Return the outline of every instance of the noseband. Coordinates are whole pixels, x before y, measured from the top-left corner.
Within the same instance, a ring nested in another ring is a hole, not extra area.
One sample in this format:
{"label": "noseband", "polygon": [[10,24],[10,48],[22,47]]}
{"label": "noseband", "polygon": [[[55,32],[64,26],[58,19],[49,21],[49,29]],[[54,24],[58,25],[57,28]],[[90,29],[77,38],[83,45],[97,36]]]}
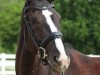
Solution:
{"label": "noseband", "polygon": [[25,14],[26,12],[29,8],[41,10],[45,10],[53,7],[55,6],[52,4],[47,4],[44,2],[37,1],[36,4],[36,6],[35,7],[31,6],[29,6],[25,7],[24,12],[24,16],[25,26],[26,28],[30,34],[32,38],[32,40],[35,44],[37,49],[38,49],[38,54],[40,58],[41,58],[45,65],[46,63],[47,65],[47,60],[46,59],[48,55],[46,52],[45,48],[48,44],[49,42],[57,38],[59,38],[63,35],[59,32],[53,32],[48,36],[43,39],[41,43],[39,41],[32,30],[31,25],[29,19]]}

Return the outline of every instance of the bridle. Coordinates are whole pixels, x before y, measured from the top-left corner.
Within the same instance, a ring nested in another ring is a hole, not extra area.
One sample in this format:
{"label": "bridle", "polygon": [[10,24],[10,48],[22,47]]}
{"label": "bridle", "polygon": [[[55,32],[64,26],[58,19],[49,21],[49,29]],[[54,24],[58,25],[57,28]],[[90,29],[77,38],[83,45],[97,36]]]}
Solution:
{"label": "bridle", "polygon": [[[57,38],[61,38],[62,34],[59,32],[53,32],[48,36],[43,39],[41,43],[39,41],[36,36],[32,30],[29,18],[25,15],[27,10],[30,8],[34,9],[43,10],[49,9],[54,7],[54,5],[52,4],[46,4],[45,2],[37,1],[36,4],[36,6],[32,7],[34,6],[26,6],[24,9],[24,18],[25,26],[31,36],[32,40],[35,44],[37,49],[38,49],[38,54],[40,58],[40,60],[41,58],[44,63],[42,64],[46,65],[51,62],[48,62],[48,58],[47,60],[48,54],[46,52],[45,48],[48,44],[48,43]],[[26,45],[27,45],[27,44],[26,43]]]}

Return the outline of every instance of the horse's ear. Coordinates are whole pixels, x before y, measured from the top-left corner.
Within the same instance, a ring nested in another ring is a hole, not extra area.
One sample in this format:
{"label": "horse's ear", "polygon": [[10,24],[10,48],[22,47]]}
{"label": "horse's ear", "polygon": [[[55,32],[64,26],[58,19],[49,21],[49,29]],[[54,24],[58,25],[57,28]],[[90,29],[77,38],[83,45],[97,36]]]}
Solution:
{"label": "horse's ear", "polygon": [[56,1],[54,0],[46,0],[50,3],[54,3]]}

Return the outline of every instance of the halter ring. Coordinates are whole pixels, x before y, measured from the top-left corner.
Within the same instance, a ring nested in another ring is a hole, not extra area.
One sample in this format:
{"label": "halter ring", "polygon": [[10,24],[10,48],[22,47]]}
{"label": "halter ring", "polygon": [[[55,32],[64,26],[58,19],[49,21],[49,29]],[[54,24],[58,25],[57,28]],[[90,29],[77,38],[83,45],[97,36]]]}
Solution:
{"label": "halter ring", "polygon": [[43,59],[45,59],[47,56],[45,49],[43,47],[39,47],[38,54],[39,57]]}

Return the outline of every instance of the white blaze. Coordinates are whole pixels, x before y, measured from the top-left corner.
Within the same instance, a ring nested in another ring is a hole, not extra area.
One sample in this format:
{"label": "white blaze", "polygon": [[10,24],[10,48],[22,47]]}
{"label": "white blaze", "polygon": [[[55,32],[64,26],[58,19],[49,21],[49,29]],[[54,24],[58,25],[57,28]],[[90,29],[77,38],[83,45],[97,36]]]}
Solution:
{"label": "white blaze", "polygon": [[[42,10],[42,14],[44,15],[49,26],[51,30],[51,32],[58,32],[58,31],[51,18],[52,12],[51,12],[48,10]],[[65,52],[64,46],[62,42],[61,38],[56,38],[55,41],[56,46],[58,50],[60,53],[60,55],[59,60],[66,59],[68,59],[68,57]]]}

